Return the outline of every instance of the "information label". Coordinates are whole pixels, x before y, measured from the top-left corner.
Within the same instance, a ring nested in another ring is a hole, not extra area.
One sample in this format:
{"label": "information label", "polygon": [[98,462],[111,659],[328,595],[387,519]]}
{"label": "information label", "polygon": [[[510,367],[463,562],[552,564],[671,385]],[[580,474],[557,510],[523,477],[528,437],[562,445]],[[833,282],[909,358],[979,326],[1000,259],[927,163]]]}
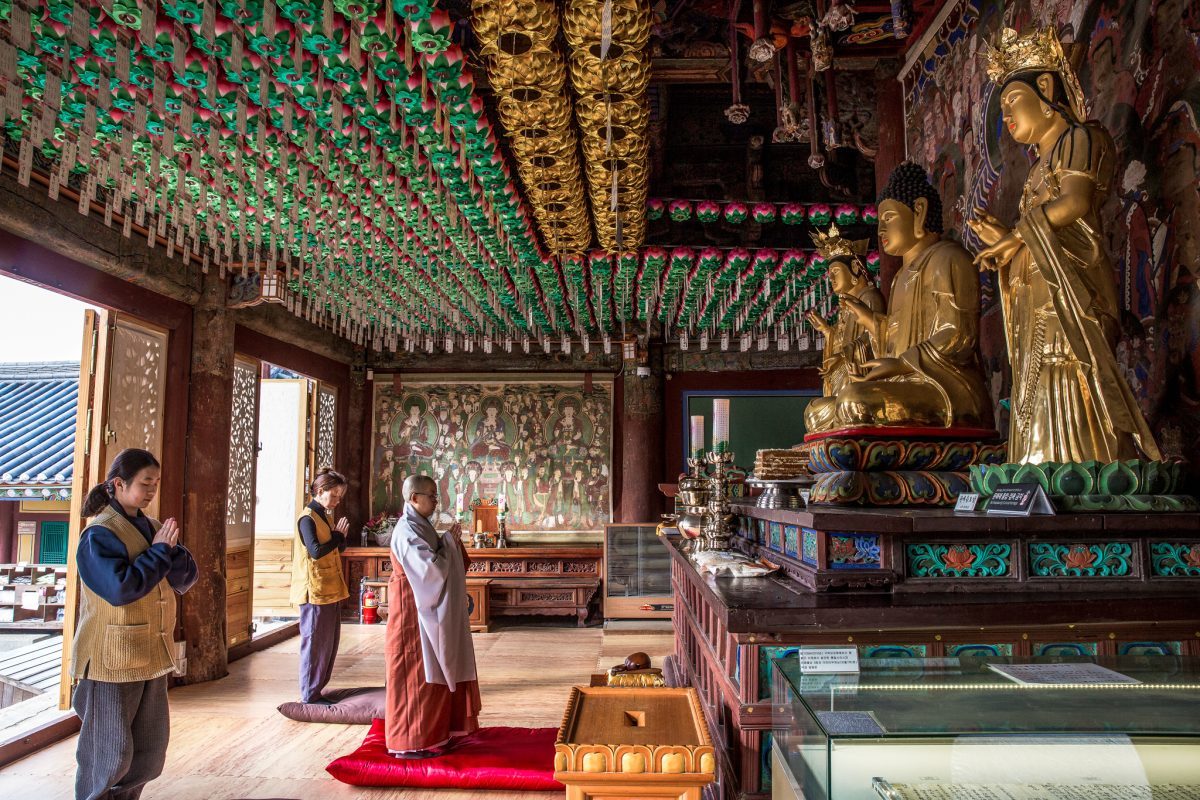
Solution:
{"label": "information label", "polygon": [[988,502],[987,511],[989,515],[1029,516],[1033,514],[1055,514],[1054,508],[1039,483],[1001,484],[996,488]]}
{"label": "information label", "polygon": [[854,673],[859,673],[858,653],[856,648],[850,647],[802,647],[798,652],[801,673],[813,674]]}
{"label": "information label", "polygon": [[980,497],[979,493],[963,492],[958,495],[954,511],[957,512],[974,512],[978,504]]}

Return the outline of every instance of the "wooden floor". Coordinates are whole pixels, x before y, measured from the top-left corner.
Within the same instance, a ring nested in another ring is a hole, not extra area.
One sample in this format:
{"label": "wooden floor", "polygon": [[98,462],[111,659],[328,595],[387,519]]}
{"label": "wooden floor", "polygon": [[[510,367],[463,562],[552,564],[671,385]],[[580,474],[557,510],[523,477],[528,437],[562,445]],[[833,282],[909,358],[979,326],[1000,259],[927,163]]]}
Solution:
{"label": "wooden floor", "polygon": [[[164,774],[144,791],[142,800],[229,800],[235,798],[295,798],[299,800],[362,797],[384,800],[413,800],[431,797],[446,800],[530,797],[530,793],[360,789],[335,782],[323,768],[332,760],[355,749],[365,736],[366,726],[301,724],[285,719],[275,709],[279,703],[296,699],[299,642],[296,638],[231,664],[227,679],[171,691],[172,737]],[[605,632],[599,629],[525,627],[474,636],[483,704],[481,725],[558,726],[571,685],[588,683],[590,674],[616,664],[635,651],[647,652],[657,667],[672,647],[670,633]],[[0,770],[0,797],[67,800],[73,796],[75,736]],[[330,688],[383,685],[383,626],[345,625],[342,629],[341,649]]]}

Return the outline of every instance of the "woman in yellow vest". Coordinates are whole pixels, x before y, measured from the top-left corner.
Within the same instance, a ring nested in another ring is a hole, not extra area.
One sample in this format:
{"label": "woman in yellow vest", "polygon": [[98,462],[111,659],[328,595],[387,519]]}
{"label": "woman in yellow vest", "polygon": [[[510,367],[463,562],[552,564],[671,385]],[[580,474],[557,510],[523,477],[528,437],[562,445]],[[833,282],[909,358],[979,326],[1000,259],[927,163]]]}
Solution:
{"label": "woman in yellow vest", "polygon": [[103,483],[91,489],[81,508],[90,522],[81,535],[76,563],[81,581],[78,618],[72,646],[71,677],[78,681],[72,704],[82,723],[77,750],[76,800],[137,800],[144,785],[162,772],[169,736],[167,675],[174,671],[175,595],[185,593],[197,580],[197,567],[189,551],[178,543],[181,531],[173,518],[161,523],[143,514],[159,489],[160,465],[155,457],[143,449],[126,449],[116,456]]}
{"label": "woman in yellow vest", "polygon": [[330,514],[342,501],[348,488],[347,478],[329,468],[323,468],[310,485],[311,501],[299,517],[294,541],[291,602],[300,607],[300,633],[301,641],[299,675],[302,702],[328,704],[321,693],[330,679],[340,640],[340,602],[349,596],[340,559],[340,552],[345,549],[348,521],[344,517],[334,525]]}

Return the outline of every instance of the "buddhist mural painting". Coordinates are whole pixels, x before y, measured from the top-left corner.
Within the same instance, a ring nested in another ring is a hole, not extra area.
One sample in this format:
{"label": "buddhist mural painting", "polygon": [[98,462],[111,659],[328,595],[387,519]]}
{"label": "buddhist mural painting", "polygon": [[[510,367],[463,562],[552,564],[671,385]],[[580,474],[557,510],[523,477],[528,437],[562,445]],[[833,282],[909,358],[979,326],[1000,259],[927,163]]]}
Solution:
{"label": "buddhist mural painting", "polygon": [[435,523],[450,523],[461,513],[468,521],[473,502],[503,498],[507,507],[507,526],[510,531],[598,531],[610,518],[611,384],[597,381],[586,387],[583,380],[548,382],[543,380],[493,382],[477,381],[422,383],[405,381],[399,389],[387,382],[376,382],[373,414],[372,515],[397,513],[403,504],[401,487],[408,474],[428,474],[436,480],[439,495]]}
{"label": "buddhist mural painting", "polygon": [[[945,227],[974,251],[980,249],[966,225],[976,206],[987,206],[1008,224],[1014,222],[1031,155],[1004,133],[994,92],[982,67],[981,53],[1004,26],[1026,31],[1048,25],[1058,33],[1079,76],[1090,117],[1100,122],[1114,137],[1116,162],[1112,188],[1099,214],[1115,273],[1123,329],[1116,358],[1165,456],[1183,456],[1195,464],[1200,457],[1200,295],[1196,282],[1200,265],[1200,133],[1200,4],[1169,0],[1135,4],[1111,0],[959,0],[904,80],[908,155],[935,176],[943,197],[960,199],[946,204]],[[993,276],[984,276],[981,345],[993,400],[1009,397],[1004,338]]]}

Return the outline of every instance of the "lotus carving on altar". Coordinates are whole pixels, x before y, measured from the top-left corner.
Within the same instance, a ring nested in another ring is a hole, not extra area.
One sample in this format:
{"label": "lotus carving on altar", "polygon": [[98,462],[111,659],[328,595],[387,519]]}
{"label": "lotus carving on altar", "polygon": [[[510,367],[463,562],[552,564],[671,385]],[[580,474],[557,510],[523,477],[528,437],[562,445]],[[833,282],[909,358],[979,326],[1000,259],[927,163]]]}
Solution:
{"label": "lotus carving on altar", "polygon": [[965,546],[961,545],[952,545],[947,551],[943,559],[946,567],[955,570],[963,571],[971,568],[976,559],[975,554]]}
{"label": "lotus carving on altar", "polygon": [[1092,568],[1095,564],[1096,556],[1088,546],[1077,545],[1072,547],[1065,555],[1063,561],[1067,568],[1074,569],[1084,570]]}

